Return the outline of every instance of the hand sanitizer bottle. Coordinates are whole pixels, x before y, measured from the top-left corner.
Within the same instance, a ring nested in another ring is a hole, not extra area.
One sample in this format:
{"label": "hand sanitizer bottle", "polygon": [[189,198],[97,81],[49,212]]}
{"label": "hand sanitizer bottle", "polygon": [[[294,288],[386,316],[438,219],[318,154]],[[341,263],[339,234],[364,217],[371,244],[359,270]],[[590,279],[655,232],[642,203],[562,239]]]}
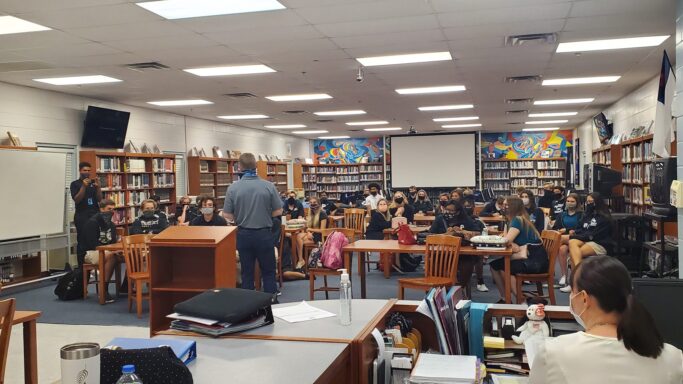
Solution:
{"label": "hand sanitizer bottle", "polygon": [[341,324],[344,325],[351,325],[351,304],[352,296],[350,280],[349,275],[346,269],[339,269],[338,271],[342,272],[341,276],[340,289],[340,311],[339,315]]}

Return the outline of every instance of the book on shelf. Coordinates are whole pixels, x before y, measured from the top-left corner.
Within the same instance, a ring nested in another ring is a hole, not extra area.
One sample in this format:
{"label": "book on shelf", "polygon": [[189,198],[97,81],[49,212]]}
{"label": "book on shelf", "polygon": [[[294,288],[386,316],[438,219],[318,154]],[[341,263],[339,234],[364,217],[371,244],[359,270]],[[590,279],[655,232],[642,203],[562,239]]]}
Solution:
{"label": "book on shelf", "polygon": [[199,156],[204,157],[208,157],[204,149],[205,148],[201,148],[199,152]]}
{"label": "book on shelf", "polygon": [[221,158],[223,158],[223,153],[219,147],[217,146],[213,146],[212,149],[214,157]]}
{"label": "book on shelf", "polygon": [[131,153],[139,153],[139,151],[137,147],[130,139],[124,147],[124,152]]}
{"label": "book on shelf", "polygon": [[125,164],[125,172],[144,172],[146,171],[145,160],[143,159],[126,159]]}
{"label": "book on shelf", "polygon": [[121,159],[118,157],[98,157],[97,172],[107,173],[108,172],[121,172]]}
{"label": "book on shelf", "polygon": [[143,145],[141,149],[141,153],[145,154],[149,154],[153,153],[152,149],[145,143],[143,143]]}

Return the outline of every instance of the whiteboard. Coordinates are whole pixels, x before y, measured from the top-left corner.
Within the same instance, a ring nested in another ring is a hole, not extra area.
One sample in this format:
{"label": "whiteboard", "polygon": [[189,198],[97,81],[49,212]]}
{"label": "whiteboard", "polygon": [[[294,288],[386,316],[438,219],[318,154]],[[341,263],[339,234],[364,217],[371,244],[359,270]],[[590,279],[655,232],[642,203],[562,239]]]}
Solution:
{"label": "whiteboard", "polygon": [[0,240],[4,240],[60,233],[64,233],[65,209],[65,193],[66,153],[51,153],[21,150],[1,150],[0,155],[0,201],[3,206],[3,220],[0,220]]}
{"label": "whiteboard", "polygon": [[406,188],[415,184],[418,188],[451,187],[458,186],[463,187],[476,186],[476,160],[475,133],[451,134],[396,136],[391,136],[391,166],[392,188]]}

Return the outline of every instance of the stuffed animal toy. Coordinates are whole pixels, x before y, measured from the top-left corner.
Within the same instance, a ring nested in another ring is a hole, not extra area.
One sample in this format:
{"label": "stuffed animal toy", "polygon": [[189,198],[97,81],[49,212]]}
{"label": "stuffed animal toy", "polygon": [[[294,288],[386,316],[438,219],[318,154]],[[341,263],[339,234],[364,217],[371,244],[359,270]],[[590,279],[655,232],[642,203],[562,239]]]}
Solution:
{"label": "stuffed animal toy", "polygon": [[544,320],[545,319],[544,304],[532,304],[527,309],[527,313],[528,321],[516,330],[521,332],[519,336],[512,336],[513,341],[518,344],[522,344],[529,339],[535,337],[545,338],[549,336],[549,328],[547,324]]}

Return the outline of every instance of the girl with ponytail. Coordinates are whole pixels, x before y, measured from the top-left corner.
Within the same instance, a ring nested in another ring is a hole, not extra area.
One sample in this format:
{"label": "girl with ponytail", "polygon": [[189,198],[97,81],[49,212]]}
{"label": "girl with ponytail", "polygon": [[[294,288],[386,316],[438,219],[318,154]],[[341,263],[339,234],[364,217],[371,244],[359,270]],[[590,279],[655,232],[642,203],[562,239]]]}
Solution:
{"label": "girl with ponytail", "polygon": [[647,310],[633,297],[630,275],[624,266],[616,259],[606,256],[595,256],[583,260],[571,273],[572,291],[569,304],[570,311],[585,331],[545,340],[533,363],[530,378],[531,384],[551,383],[555,384],[640,383],[683,384],[683,353],[678,349],[664,342]]}

